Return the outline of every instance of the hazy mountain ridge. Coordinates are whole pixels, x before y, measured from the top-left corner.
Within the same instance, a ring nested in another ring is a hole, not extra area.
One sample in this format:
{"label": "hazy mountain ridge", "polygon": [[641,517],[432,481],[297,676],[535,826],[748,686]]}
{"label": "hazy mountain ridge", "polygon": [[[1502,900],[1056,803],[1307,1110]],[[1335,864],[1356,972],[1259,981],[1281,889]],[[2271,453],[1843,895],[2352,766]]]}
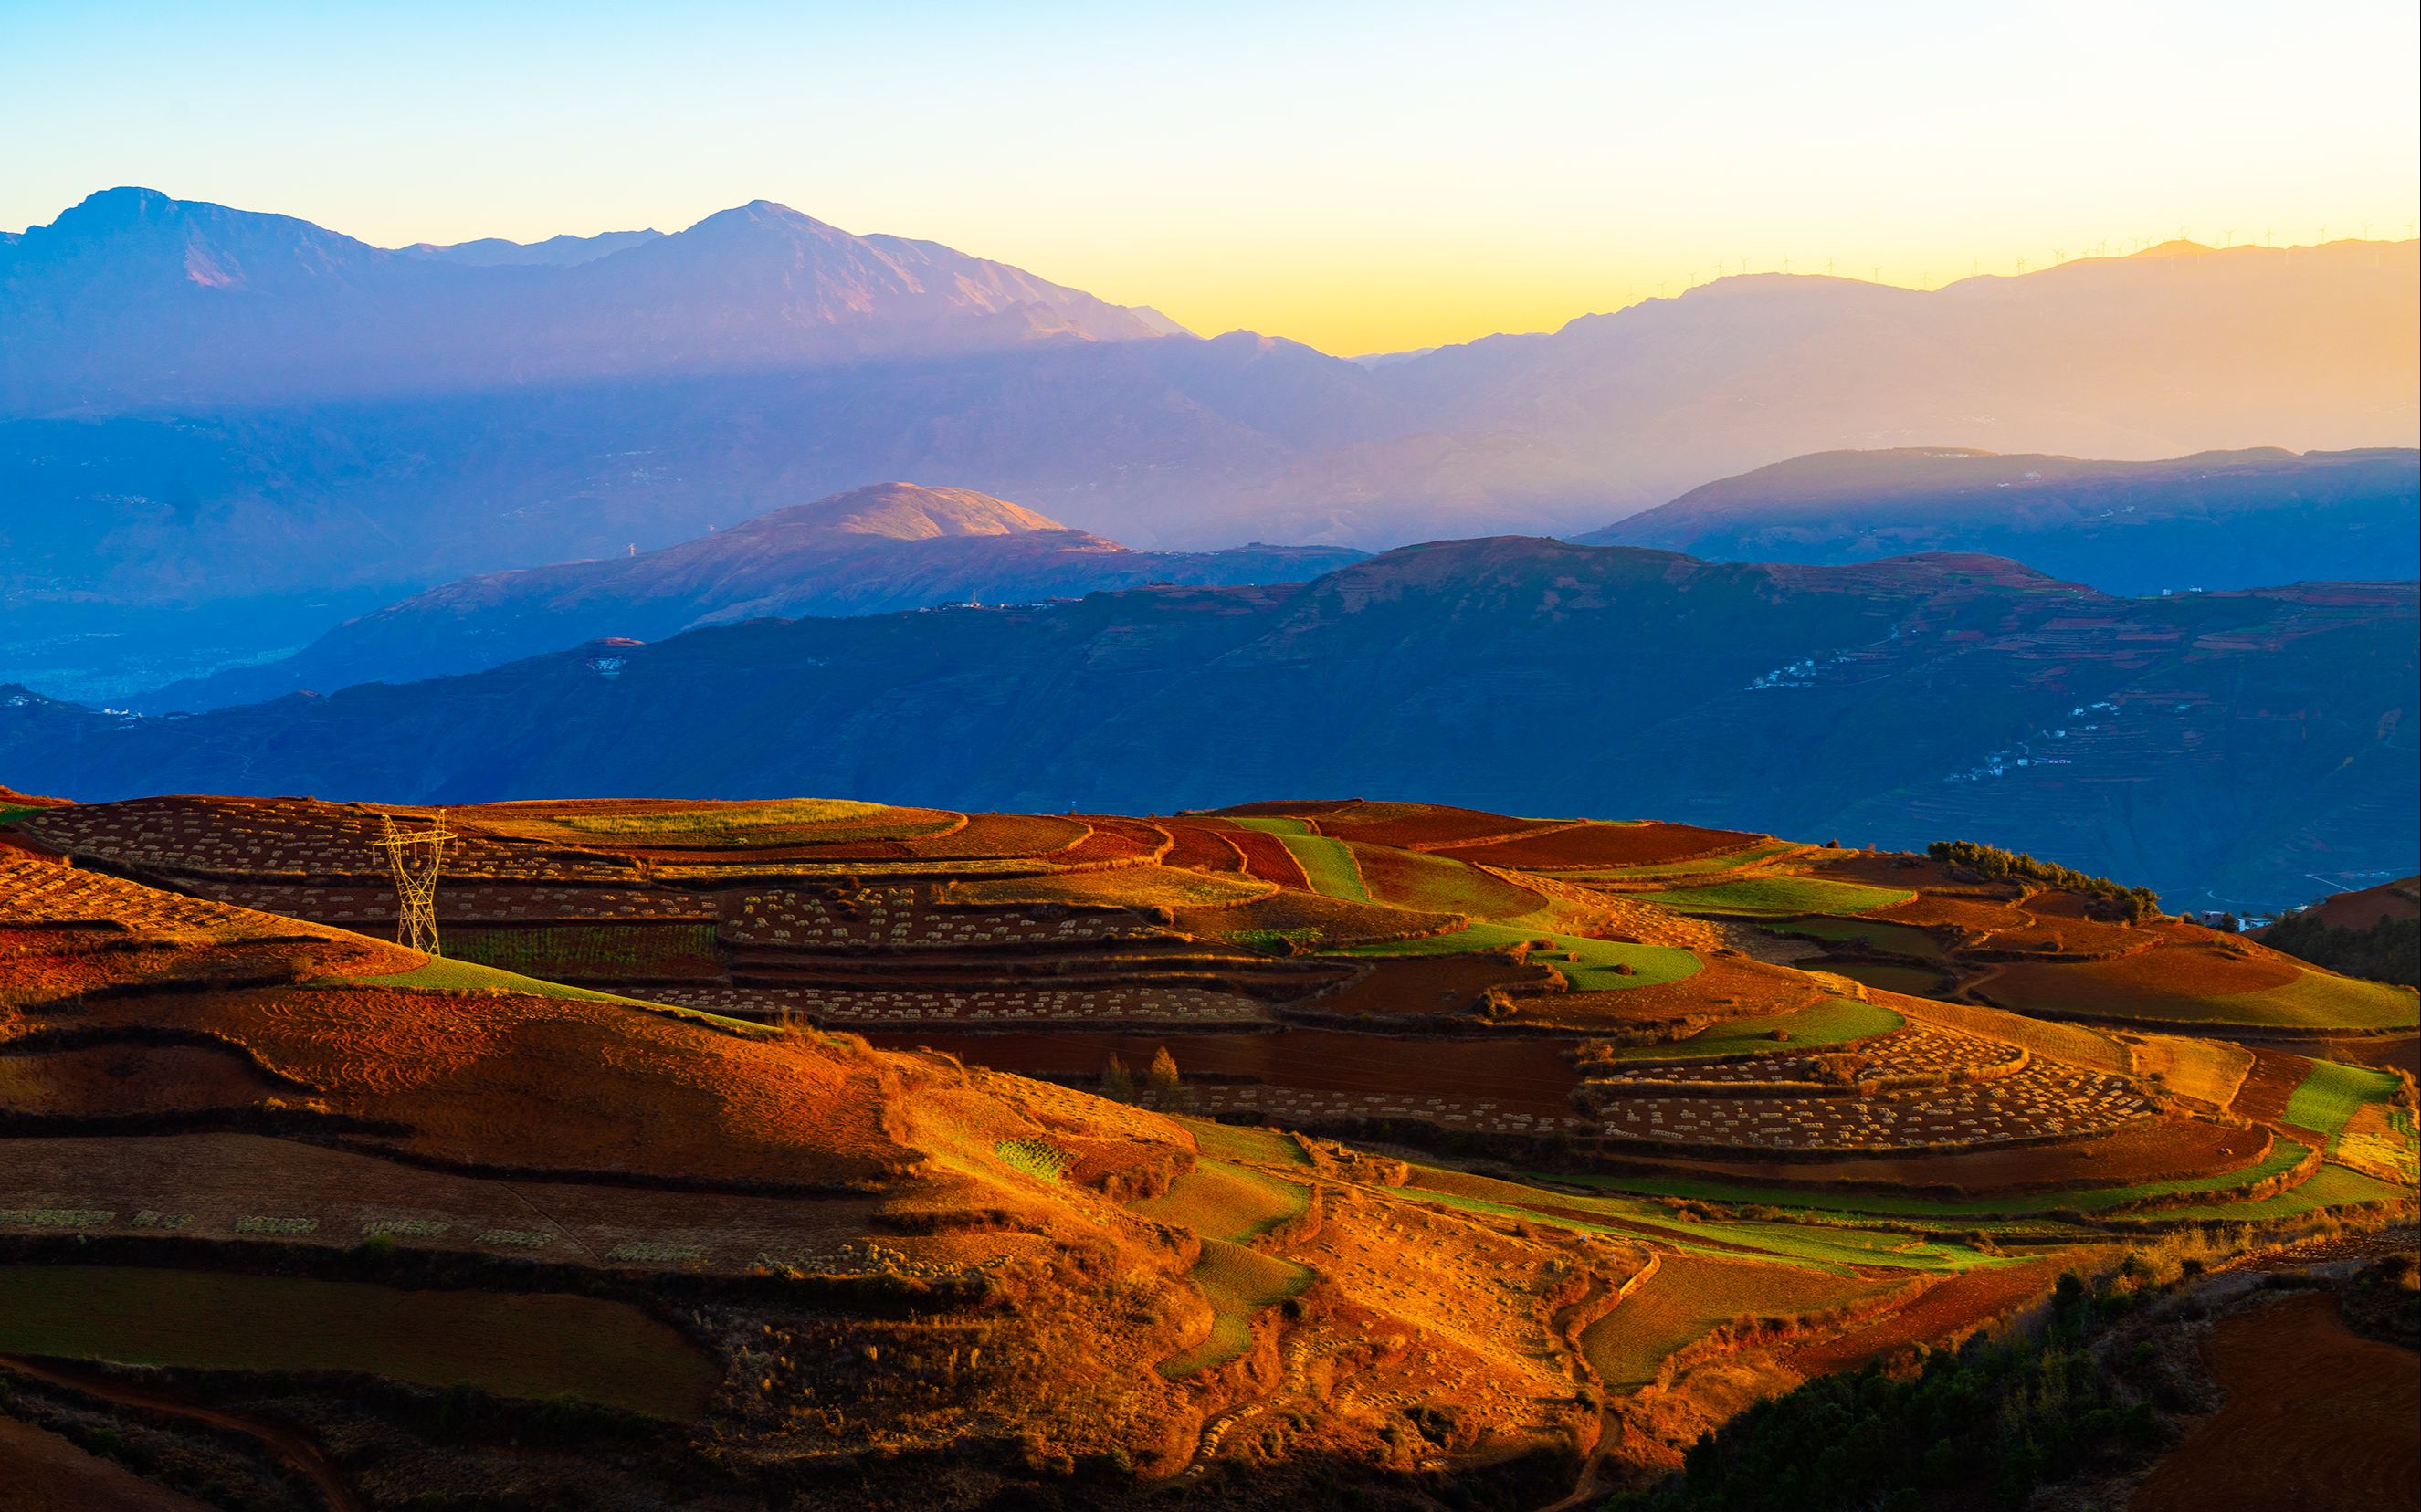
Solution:
{"label": "hazy mountain ridge", "polygon": [[[19,649],[67,632],[45,605],[204,606],[273,596],[391,598],[473,574],[664,547],[783,506],[894,477],[943,477],[1141,548],[1211,549],[1256,538],[1379,547],[1492,531],[1578,532],[1746,468],[1820,450],[1921,445],[2130,458],[2251,445],[2332,449],[2419,442],[2415,243],[2159,251],[1919,292],[1821,276],[1741,276],[1535,335],[1501,336],[1370,366],[1244,332],[1205,340],[996,263],[899,238],[856,238],[762,201],[572,266],[473,267],[373,248],[303,223],[125,191],[102,195],[0,251],[0,592],[13,617],[0,676],[29,676],[57,660]],[[328,621],[251,642],[197,620],[193,639],[226,640],[235,659],[292,647]]]}
{"label": "hazy mountain ridge", "polygon": [[92,195],[0,257],[0,326],[13,337],[0,357],[0,404],[15,413],[306,400],[468,390],[541,381],[689,371],[730,372],[881,356],[985,351],[1039,338],[1126,341],[1169,334],[1172,323],[931,242],[859,238],[766,200],[719,212],[675,235],[647,238],[579,261],[384,251],[298,220],[172,199],[152,190],[116,189]]}
{"label": "hazy mountain ridge", "polygon": [[2407,578],[2421,575],[2421,452],[2392,449],[2298,455],[2272,448],[2136,462],[1933,448],[1805,456],[1703,486],[1668,504],[1574,538],[1584,543],[1651,546],[1728,560],[1836,564],[1924,551],[1962,551],[2005,555],[2116,594],[2257,586],[2293,581]]}
{"label": "hazy mountain ridge", "polygon": [[761,617],[877,614],[964,601],[1026,601],[1152,583],[1249,584],[1306,579],[1355,559],[1351,550],[1253,545],[1203,554],[1136,552],[996,498],[968,491],[889,483],[771,512],[731,528],[644,554],[481,575],[427,591],[341,625],[290,658],[171,685],[129,703],[145,711],[206,709],[368,681],[400,681],[478,669],[610,637],[654,641],[695,627]]}
{"label": "hazy mountain ridge", "polygon": [[16,786],[82,797],[160,790],[306,791],[451,802],[550,794],[917,793],[970,807],[1159,811],[1230,801],[1284,775],[1300,789],[1419,797],[1529,813],[1632,812],[1902,846],[1957,835],[2013,846],[2216,907],[2303,898],[2313,873],[2408,872],[2421,832],[2413,785],[2416,588],[2380,584],[2120,600],[1991,558],[1939,554],[1844,568],[1720,565],[1659,552],[1500,538],[1393,551],[1297,587],[1141,588],[1042,609],[964,610],[705,629],[648,647],[551,655],[473,676],[163,719],[121,719],[20,694],[0,711],[0,767]]}
{"label": "hazy mountain ridge", "polygon": [[651,227],[638,230],[605,232],[585,237],[566,234],[525,244],[493,237],[449,244],[420,242],[395,249],[398,254],[471,266],[542,265],[571,266],[660,237],[664,234]]}

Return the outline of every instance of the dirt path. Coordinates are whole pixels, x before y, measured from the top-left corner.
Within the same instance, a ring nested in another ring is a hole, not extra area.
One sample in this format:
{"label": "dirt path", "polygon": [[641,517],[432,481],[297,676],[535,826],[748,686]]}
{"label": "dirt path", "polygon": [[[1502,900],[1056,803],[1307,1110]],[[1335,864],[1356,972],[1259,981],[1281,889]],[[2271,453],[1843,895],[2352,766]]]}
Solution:
{"label": "dirt path", "polygon": [[367,1512],[366,1504],[356,1497],[335,1467],[305,1435],[285,1426],[198,1406],[162,1393],[145,1390],[112,1379],[55,1364],[38,1364],[15,1357],[0,1356],[0,1366],[43,1383],[125,1407],[183,1418],[248,1436],[261,1442],[278,1462],[311,1481],[331,1512]]}

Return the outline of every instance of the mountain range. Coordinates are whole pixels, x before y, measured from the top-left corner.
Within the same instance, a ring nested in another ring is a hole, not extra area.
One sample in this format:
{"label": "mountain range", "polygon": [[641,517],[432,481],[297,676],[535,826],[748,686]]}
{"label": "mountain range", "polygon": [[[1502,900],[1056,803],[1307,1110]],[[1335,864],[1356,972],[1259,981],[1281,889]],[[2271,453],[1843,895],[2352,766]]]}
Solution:
{"label": "mountain range", "polygon": [[263,700],[304,689],[334,690],[364,681],[402,681],[475,670],[606,638],[657,640],[700,626],[771,616],[863,615],[964,602],[1030,601],[1153,583],[1201,585],[1303,581],[1356,559],[1361,553],[1340,547],[1250,546],[1209,553],[1136,552],[986,494],[894,482],[777,510],[728,529],[647,553],[478,576],[419,594],[338,626],[289,658],[178,683],[129,704],[147,710],[195,709]]}
{"label": "mountain range", "polygon": [[2205,454],[2159,461],[2120,461],[1929,447],[1817,454],[1701,486],[1668,504],[1573,539],[1585,543],[1650,546],[1727,560],[1833,565],[1917,552],[1973,552],[2016,558],[2053,575],[2123,595],[2339,580],[2421,577],[2421,452],[2398,448],[2298,455],[2273,448]]}
{"label": "mountain range", "polygon": [[703,628],[651,646],[585,647],[473,675],[168,717],[106,713],[14,689],[0,697],[0,770],[16,787],[88,799],[157,791],[292,792],[443,803],[548,796],[839,794],[982,808],[1162,812],[1273,791],[1415,796],[1520,814],[1639,814],[1905,848],[1951,837],[1988,841],[2160,889],[2171,905],[2257,912],[2310,896],[2316,876],[2349,884],[2408,873],[2421,838],[2415,764],[2416,585],[2337,585],[2121,600],[1989,556],[1929,554],[1847,567],[1726,565],[1649,550],[1498,537],[1396,550],[1294,585],[1136,588],[1041,606],[976,608]]}
{"label": "mountain range", "polygon": [[2254,445],[2335,449],[2416,443],[2414,242],[2214,250],[2185,243],[1923,291],[1817,275],[1742,275],[1532,335],[1504,335],[1382,362],[1351,362],[1249,332],[1201,339],[1163,318],[923,241],[850,234],[771,203],[742,205],[668,236],[384,251],[295,220],[113,189],[0,247],[0,592],[10,604],[221,605],[282,594],[414,591],[469,574],[667,545],[794,503],[894,477],[945,478],[1139,547],[1216,548],[1253,538],[1379,547],[1486,531],[1583,531],[1724,475],[1812,451],[1918,445],[2130,458]]}

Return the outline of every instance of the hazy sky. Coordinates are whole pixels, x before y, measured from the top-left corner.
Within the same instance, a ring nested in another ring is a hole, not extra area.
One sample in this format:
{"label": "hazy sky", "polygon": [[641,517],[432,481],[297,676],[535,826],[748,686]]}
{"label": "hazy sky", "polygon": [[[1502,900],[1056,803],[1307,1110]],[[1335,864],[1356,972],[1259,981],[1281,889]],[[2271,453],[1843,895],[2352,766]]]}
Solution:
{"label": "hazy sky", "polygon": [[771,197],[849,229],[931,238],[1124,303],[1151,304],[1204,333],[1247,326],[1350,354],[1542,328],[1742,267],[1823,270],[1918,285],[2185,233],[2206,242],[2411,235],[2421,175],[2421,27],[2413,0],[2241,4],[1533,3],[914,4],[312,4],[0,0],[0,227],[45,222],[93,189],[125,183],[307,218],[379,244],[683,225],[746,199]]}

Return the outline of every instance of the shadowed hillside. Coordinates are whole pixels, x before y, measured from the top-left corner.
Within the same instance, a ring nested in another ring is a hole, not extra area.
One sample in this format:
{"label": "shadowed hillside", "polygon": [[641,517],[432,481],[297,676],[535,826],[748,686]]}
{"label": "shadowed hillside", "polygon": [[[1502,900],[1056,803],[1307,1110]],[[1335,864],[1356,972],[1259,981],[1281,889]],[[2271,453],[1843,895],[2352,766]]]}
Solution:
{"label": "shadowed hillside", "polygon": [[979,492],[891,483],[776,511],[688,542],[644,554],[482,576],[426,592],[340,626],[289,659],[168,687],[132,702],[145,710],[205,709],[260,700],[305,689],[332,690],[366,681],[400,681],[475,670],[606,638],[661,639],[700,626],[771,616],[865,615],[961,602],[1026,602],[1153,583],[1217,585],[1304,580],[1356,558],[1345,548],[1250,546],[1200,553],[1135,552]]}
{"label": "shadowed hillside", "polygon": [[1695,489],[1676,501],[1574,539],[1586,543],[1651,546],[1718,559],[1830,564],[1927,551],[1976,552],[2016,558],[2051,574],[2118,594],[2248,587],[2300,581],[2398,580],[2421,575],[2421,452],[2382,450],[2298,456],[2276,450],[2212,453],[2155,462],[2094,461],[2060,457],[1915,448],[1882,452],[1835,452],[1800,458]]}
{"label": "shadowed hillside", "polygon": [[2411,777],[2416,675],[2413,586],[2346,585],[2121,600],[1992,558],[1936,554],[1840,568],[1718,565],[1657,552],[1507,538],[1405,548],[1293,586],[1135,589],[1058,605],[745,624],[649,645],[546,656],[471,677],[282,700],[186,718],[130,719],[17,694],[0,703],[0,762],[26,787],[85,798],[163,790],[378,794],[436,802],[656,791],[701,798],[802,789],[932,798],[967,806],[1147,810],[1244,799],[1272,789],[1398,792],[1531,815],[1625,807],[1682,819],[1915,847],[1946,835],[1983,841],[2156,887],[2173,907],[2256,908],[2309,896],[2311,872],[2407,871],[2421,824]]}

